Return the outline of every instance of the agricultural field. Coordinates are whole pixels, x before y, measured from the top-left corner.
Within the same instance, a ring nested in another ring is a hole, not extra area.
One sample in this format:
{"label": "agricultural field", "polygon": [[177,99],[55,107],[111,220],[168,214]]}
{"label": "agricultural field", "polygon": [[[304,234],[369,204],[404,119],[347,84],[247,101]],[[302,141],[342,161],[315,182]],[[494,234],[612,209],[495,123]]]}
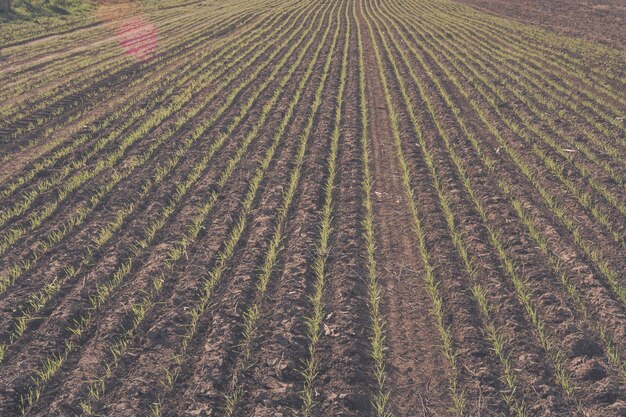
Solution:
{"label": "agricultural field", "polygon": [[549,9],[535,9],[546,18],[532,18],[484,0],[181,0],[81,3],[73,0],[70,14],[14,15],[0,19],[0,416],[7,416],[201,416],[256,417],[317,416],[386,417],[449,416],[626,416],[626,57],[624,28],[608,17],[605,33],[594,35],[579,13],[573,32],[550,29]]}

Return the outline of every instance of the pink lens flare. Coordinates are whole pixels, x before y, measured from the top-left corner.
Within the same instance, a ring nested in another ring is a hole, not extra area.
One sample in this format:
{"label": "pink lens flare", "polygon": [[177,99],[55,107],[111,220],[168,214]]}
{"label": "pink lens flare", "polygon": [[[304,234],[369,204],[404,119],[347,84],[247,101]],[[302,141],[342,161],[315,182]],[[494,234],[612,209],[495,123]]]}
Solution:
{"label": "pink lens flare", "polygon": [[158,30],[156,26],[149,21],[142,9],[141,3],[137,2],[123,1],[110,2],[104,1],[100,1],[97,6],[96,13],[100,19],[106,22],[112,27],[116,38],[125,55],[137,60],[141,61],[153,58],[158,54],[159,42]]}
{"label": "pink lens flare", "polygon": [[152,58],[156,55],[159,43],[157,28],[151,23],[146,20],[143,16],[139,16],[138,18],[132,21],[122,23],[117,30],[117,37],[120,44],[126,54],[139,60],[144,60]]}

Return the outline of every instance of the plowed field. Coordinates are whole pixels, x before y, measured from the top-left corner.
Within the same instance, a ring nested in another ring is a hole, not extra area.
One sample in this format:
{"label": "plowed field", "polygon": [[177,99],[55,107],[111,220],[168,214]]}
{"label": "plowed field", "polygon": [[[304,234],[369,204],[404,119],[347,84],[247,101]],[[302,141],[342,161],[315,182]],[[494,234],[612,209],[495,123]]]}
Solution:
{"label": "plowed field", "polygon": [[155,7],[118,3],[95,7],[91,18],[18,31],[0,28],[0,416],[413,416],[625,416],[626,412],[626,52],[616,48],[567,36],[450,0],[240,0],[187,2],[168,0]]}

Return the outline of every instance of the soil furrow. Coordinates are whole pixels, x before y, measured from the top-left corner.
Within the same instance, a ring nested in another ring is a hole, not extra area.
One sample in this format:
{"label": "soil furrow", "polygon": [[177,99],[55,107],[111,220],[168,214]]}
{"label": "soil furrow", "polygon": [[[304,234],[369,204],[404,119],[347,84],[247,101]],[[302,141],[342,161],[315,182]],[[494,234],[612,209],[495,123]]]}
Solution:
{"label": "soil furrow", "polygon": [[[440,342],[433,318],[429,313],[428,307],[431,302],[420,277],[424,270],[416,255],[410,215],[407,205],[401,173],[391,132],[391,121],[384,102],[384,91],[378,71],[370,34],[365,34],[364,39],[365,60],[367,72],[368,106],[370,110],[370,132],[372,151],[372,165],[374,200],[373,211],[377,234],[377,263],[379,267],[381,284],[384,289],[383,309],[387,319],[387,331],[388,351],[387,355],[389,386],[395,387],[390,403],[391,411],[400,415],[414,413],[425,415],[440,415],[451,406],[446,394],[448,385],[447,376],[450,371],[439,349]],[[360,8],[360,26],[367,27],[364,21],[367,17]]]}
{"label": "soil furrow", "polygon": [[[219,417],[608,416],[626,416],[626,139],[625,110],[626,54],[597,40],[615,38],[610,13],[620,14],[612,0],[583,7],[570,0],[551,5],[555,16],[546,16],[548,0],[535,0],[537,9],[529,13],[524,0],[376,0],[12,0],[9,13],[0,14],[0,416]],[[581,22],[607,21],[606,34],[579,40],[554,26],[561,8],[579,34]],[[524,24],[524,13],[545,19]],[[487,11],[500,4],[504,7],[499,16]],[[467,3],[488,5],[490,9],[471,8]]]}

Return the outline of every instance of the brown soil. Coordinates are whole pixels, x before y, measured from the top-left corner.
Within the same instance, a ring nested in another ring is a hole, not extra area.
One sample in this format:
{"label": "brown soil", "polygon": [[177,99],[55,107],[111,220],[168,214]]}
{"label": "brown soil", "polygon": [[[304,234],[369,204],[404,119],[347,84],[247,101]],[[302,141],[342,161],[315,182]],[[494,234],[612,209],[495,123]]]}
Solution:
{"label": "brown soil", "polygon": [[540,1],[532,0],[455,0],[474,6],[480,9],[499,16],[537,25],[548,30],[583,39],[593,42],[600,42],[626,51],[626,6],[622,0],[544,0]]}
{"label": "brown soil", "polygon": [[390,386],[395,387],[396,394],[391,401],[392,411],[399,415],[407,415],[416,412],[420,415],[440,415],[448,406],[445,394],[447,367],[437,348],[438,344],[437,331],[428,310],[430,301],[420,278],[423,271],[415,252],[415,242],[411,227],[412,222],[408,210],[389,119],[371,41],[365,46],[368,89],[368,106],[370,110],[370,128],[372,152],[372,167],[374,179],[374,219],[379,228],[377,233],[378,261],[382,282],[385,287],[385,302],[388,325]]}
{"label": "brown soil", "polygon": [[[557,32],[586,38],[585,54],[614,57],[604,72],[588,66],[576,42],[562,44],[518,22],[509,25],[484,12],[448,0],[335,0],[328,2],[193,3],[169,1],[163,8],[143,11],[169,41],[156,57],[140,61],[120,59],[121,53],[92,63],[93,54],[110,51],[111,33],[101,26],[57,34],[6,48],[1,79],[9,80],[0,123],[0,405],[0,415],[63,416],[69,415],[283,417],[289,415],[365,417],[522,415],[535,416],[625,416],[626,322],[626,170],[626,99],[622,90],[623,60],[599,42],[623,48],[616,25],[625,10],[610,2],[608,15],[597,5],[568,2],[560,17],[545,3],[531,11],[528,4],[462,0],[507,17],[543,25]],[[368,138],[375,248],[372,253],[381,294],[383,376],[375,374],[367,240],[362,137]],[[320,315],[315,315],[316,270],[333,128],[340,131]],[[282,235],[265,293],[257,286],[272,237],[279,230]],[[281,209],[302,140],[307,142],[293,200],[283,218]],[[286,127],[270,159],[263,163],[282,122]],[[360,74],[364,79],[367,126],[361,115]],[[307,385],[303,371],[313,357],[316,372]],[[410,204],[425,232],[420,241]],[[257,190],[249,188],[257,171],[263,174]],[[303,79],[304,83],[292,113],[287,112]],[[436,288],[429,287],[426,272],[431,266]],[[595,10],[593,19],[579,15],[586,7]],[[346,83],[337,119],[340,84]],[[347,46],[347,68],[342,68],[343,45]],[[375,399],[386,399],[384,409],[376,409]],[[118,153],[127,138],[136,139]],[[141,125],[154,116],[154,126]],[[232,46],[246,39],[230,56]]]}

